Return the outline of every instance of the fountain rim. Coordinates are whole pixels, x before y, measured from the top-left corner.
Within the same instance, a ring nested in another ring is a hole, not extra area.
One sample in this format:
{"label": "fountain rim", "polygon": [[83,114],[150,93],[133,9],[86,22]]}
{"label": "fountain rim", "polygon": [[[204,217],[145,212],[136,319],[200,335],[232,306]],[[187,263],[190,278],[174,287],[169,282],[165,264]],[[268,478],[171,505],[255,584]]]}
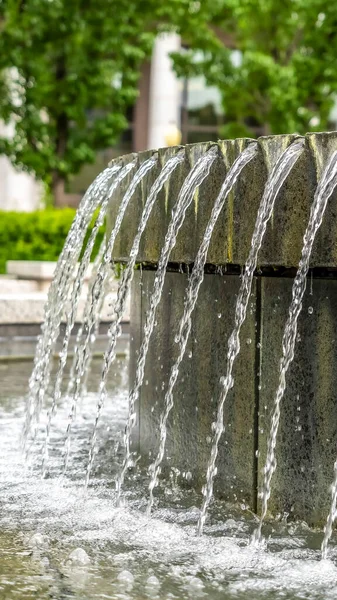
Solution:
{"label": "fountain rim", "polygon": [[[171,158],[183,151],[184,160],[159,200],[158,206],[145,235],[138,258],[138,262],[155,266],[158,261],[160,249],[175,199],[182,183],[182,179],[209,149],[217,147],[218,156],[213,166],[208,183],[200,187],[200,203],[198,193],[189,212],[188,225],[184,226],[171,260],[174,264],[190,264],[194,262],[197,249],[197,242],[206,226],[209,210],[203,207],[212,204],[226,174],[236,158],[251,144],[257,144],[257,155],[246,168],[231,195],[210,248],[210,254],[207,262],[212,265],[244,265],[247,258],[252,227],[267,178],[276,162],[287,148],[297,141],[303,141],[303,154],[289,176],[278,196],[264,247],[260,256],[259,267],[266,267],[281,270],[295,268],[299,265],[301,245],[315,190],[326,163],[332,153],[337,150],[337,131],[319,133],[270,135],[257,138],[239,138],[168,147],[129,154],[115,159],[109,164],[123,166],[133,160],[138,169],[144,161],[156,154],[158,158],[158,173]],[[127,263],[132,235],[147,193],[155,179],[148,177],[135,195],[131,209],[117,242],[112,258],[116,262]],[[311,268],[337,270],[337,245],[334,240],[337,228],[330,228],[327,220],[320,234],[313,254]],[[111,201],[108,213],[108,231],[112,225],[117,207],[123,193],[123,189]],[[335,201],[329,202],[332,219],[335,212]],[[288,234],[282,240],[279,232],[283,230]]]}
{"label": "fountain rim", "polygon": [[337,129],[336,131],[320,132],[308,132],[303,135],[297,133],[287,134],[280,134],[261,136],[254,138],[247,137],[237,138],[220,139],[213,141],[198,142],[190,144],[171,146],[166,146],[130,153],[116,157],[109,162],[109,167],[114,166],[123,166],[133,160],[138,160],[140,164],[152,156],[157,153],[159,161],[168,155],[173,155],[182,150],[188,153],[192,153],[196,149],[204,149],[204,152],[217,145],[221,154],[227,146],[231,148],[234,144],[244,149],[248,144],[256,142],[262,150],[272,141],[277,143],[280,147],[289,145],[297,140],[301,139],[305,141],[305,145],[310,148],[316,145],[316,139],[321,142],[327,142],[331,139],[337,139]]}

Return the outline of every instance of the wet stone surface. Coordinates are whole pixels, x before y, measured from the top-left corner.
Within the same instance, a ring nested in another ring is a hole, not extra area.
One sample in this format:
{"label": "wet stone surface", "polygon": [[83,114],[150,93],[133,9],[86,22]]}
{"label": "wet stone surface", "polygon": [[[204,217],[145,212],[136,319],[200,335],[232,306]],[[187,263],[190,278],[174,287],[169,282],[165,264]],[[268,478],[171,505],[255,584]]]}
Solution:
{"label": "wet stone surface", "polygon": [[[240,283],[240,277],[220,275],[206,275],[200,290],[198,302],[192,318],[192,329],[185,356],[182,363],[174,394],[174,406],[169,418],[167,446],[165,462],[185,472],[191,472],[191,481],[200,489],[203,484],[213,436],[212,425],[216,417],[217,403],[220,390],[219,379],[225,372],[226,364],[227,340],[234,325],[234,307]],[[239,500],[252,506],[254,501],[254,471],[255,465],[254,432],[255,407],[254,403],[255,385],[255,288],[253,292],[246,322],[242,330],[242,347],[234,370],[235,386],[226,403],[225,414],[225,431],[220,447],[218,466],[218,474],[215,485],[218,495],[231,501]],[[156,322],[147,357],[144,380],[138,407],[139,423],[134,443],[146,464],[153,459],[158,448],[158,435],[159,421],[170,371],[177,354],[177,346],[174,341],[182,311],[187,278],[186,274],[167,273],[161,302],[158,308]],[[143,327],[155,276],[154,272],[144,271],[136,274],[133,286],[134,317],[131,323],[131,357],[132,363],[131,380],[133,376]]]}
{"label": "wet stone surface", "polygon": [[[322,525],[325,521],[330,503],[330,487],[333,474],[333,465],[336,459],[337,433],[335,425],[337,418],[336,392],[337,378],[334,366],[337,359],[337,280],[311,280],[309,276],[301,315],[299,319],[295,356],[287,377],[287,386],[281,409],[281,422],[278,436],[277,457],[277,469],[273,481],[270,507],[273,512],[287,512],[308,522]],[[262,278],[262,299],[263,313],[262,320],[261,383],[259,432],[259,467],[263,467],[266,450],[266,441],[270,425],[270,416],[274,397],[278,382],[279,368],[282,346],[282,337],[291,297],[292,279]]]}

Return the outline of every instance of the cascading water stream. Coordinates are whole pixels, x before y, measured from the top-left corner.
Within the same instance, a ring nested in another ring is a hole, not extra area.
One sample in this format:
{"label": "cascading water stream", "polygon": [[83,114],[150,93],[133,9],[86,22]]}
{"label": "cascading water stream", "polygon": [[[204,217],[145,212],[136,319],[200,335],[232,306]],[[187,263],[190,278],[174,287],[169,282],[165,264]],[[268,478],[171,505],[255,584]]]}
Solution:
{"label": "cascading water stream", "polygon": [[[157,156],[148,159],[139,167],[132,180],[125,194],[119,207],[114,227],[108,240],[103,258],[98,270],[96,278],[91,291],[91,302],[88,306],[88,313],[84,315],[83,324],[83,329],[86,333],[83,337],[83,344],[78,354],[75,366],[75,372],[76,376],[72,401],[68,422],[64,447],[65,451],[63,473],[66,471],[70,454],[71,440],[71,428],[76,415],[76,410],[80,392],[82,379],[84,375],[84,370],[87,363],[88,348],[90,343],[90,338],[96,323],[97,307],[101,307],[101,299],[104,294],[104,289],[115,241],[120,229],[126,209],[138,186],[147,173],[157,165]],[[126,165],[122,170],[119,176],[120,182],[135,167],[135,161]]]}
{"label": "cascading water stream", "polygon": [[[128,263],[123,273],[121,282],[118,288],[117,299],[114,308],[115,318],[109,330],[110,343],[104,355],[100,389],[100,397],[97,406],[97,412],[90,447],[88,464],[86,476],[86,486],[88,485],[95,455],[95,448],[97,432],[97,427],[104,402],[107,394],[106,389],[106,380],[112,363],[115,357],[115,351],[117,339],[121,332],[120,323],[124,313],[125,306],[133,276],[141,239],[143,233],[158,195],[162,188],[178,165],[184,161],[184,154],[180,153],[168,160],[161,173],[152,186],[145,204],[136,236],[131,249]],[[125,439],[126,457],[130,452],[129,448],[130,444],[127,438],[127,427],[126,429]],[[123,470],[117,481],[117,490],[120,489],[119,481],[124,475]]]}
{"label": "cascading water stream", "polygon": [[328,547],[329,543],[332,533],[333,529],[333,525],[336,518],[336,513],[337,491],[337,459],[334,464],[334,473],[333,482],[331,488],[331,501],[330,510],[327,519],[326,525],[324,529],[324,536],[321,547],[321,555],[323,559],[326,559],[328,554]]}
{"label": "cascading water stream", "polygon": [[85,361],[83,368],[84,373],[81,382],[79,393],[79,397],[82,398],[87,392],[87,385],[89,374],[90,374],[91,364],[93,357],[95,342],[99,332],[99,328],[101,320],[101,315],[106,297],[108,294],[109,286],[115,278],[115,272],[113,263],[111,262],[108,269],[108,274],[103,287],[102,293],[100,297],[100,301],[97,305],[95,312],[92,330],[86,350]]}
{"label": "cascading water stream", "polygon": [[[143,178],[149,170],[159,165],[156,155],[145,161],[137,171],[136,160],[125,167],[113,166],[102,172],[90,187],[82,200],[56,267],[54,279],[49,290],[44,322],[37,344],[33,372],[30,379],[24,428],[24,448],[27,454],[33,445],[37,463],[42,462],[42,472],[45,477],[53,464],[51,449],[55,450],[63,443],[63,475],[70,461],[74,421],[79,410],[78,402],[84,393],[93,352],[93,345],[99,330],[101,310],[109,288],[113,260],[119,260],[114,245],[133,194],[141,183],[143,197]],[[337,151],[329,154],[316,189],[304,238],[301,258],[292,289],[292,298],[283,335],[277,390],[272,398],[271,421],[261,492],[261,516],[251,541],[252,545],[260,548],[271,495],[273,477],[277,467],[277,438],[280,425],[282,401],[288,384],[287,374],[294,358],[298,324],[305,292],[313,246],[330,197],[337,188]],[[285,151],[274,166],[267,182],[255,224],[251,247],[246,265],[241,269],[241,284],[236,301],[233,330],[227,342],[225,370],[221,379],[217,414],[212,425],[212,444],[198,525],[198,534],[202,533],[213,494],[220,439],[224,430],[224,409],[227,396],[234,384],[235,361],[240,352],[241,329],[246,318],[259,253],[278,193],[304,149],[305,139],[297,139]],[[258,145],[251,141],[229,170],[216,199],[188,280],[181,320],[177,323],[176,350],[168,379],[165,383],[164,406],[159,425],[159,443],[149,468],[148,502],[147,513],[151,512],[164,458],[168,432],[167,427],[174,403],[179,374],[192,328],[192,315],[198,301],[209,248],[216,223],[228,197],[247,164],[257,155]],[[96,454],[99,419],[108,393],[108,375],[116,355],[116,344],[140,246],[150,215],[159,193],[177,166],[185,160],[185,153],[179,150],[167,162],[146,196],[139,225],[124,272],[118,286],[113,321],[108,331],[109,338],[103,360],[96,408],[90,394],[84,398],[83,423],[76,424],[77,445],[74,449],[74,463],[85,471],[84,484],[88,487]],[[123,437],[125,452],[116,483],[116,506],[122,506],[122,491],[128,468],[135,464],[136,457],[130,440],[136,423],[136,404],[139,398],[158,307],[163,293],[168,263],[187,210],[200,186],[210,174],[217,155],[215,144],[191,169],[175,201],[171,219],[160,256],[143,329],[135,376],[129,396],[128,414]],[[123,182],[122,199],[111,236],[102,243],[94,264],[83,314],[83,322],[76,337],[75,350],[67,393],[70,406],[66,408],[65,425],[60,427],[64,416],[58,405],[65,405],[61,392],[68,351],[85,277],[98,231],[105,218],[111,195],[132,171],[130,188]],[[330,504],[321,549],[322,559],[326,559],[337,513],[337,458],[333,467]],[[327,148],[335,146],[334,135],[323,134],[323,151],[315,136],[310,143],[317,162],[324,162]],[[116,449],[121,436],[113,437],[120,424],[119,406],[117,386],[116,402],[106,408],[114,422],[109,431],[109,446],[112,438]],[[53,390],[50,395],[51,367],[63,320],[65,329]],[[300,183],[298,198],[301,211],[311,193],[310,179]],[[42,453],[38,447],[41,430],[39,423],[41,410],[48,411],[45,437],[42,442]],[[319,277],[333,277],[326,253],[318,254],[323,261]],[[333,328],[327,332],[320,321],[317,343],[318,360],[325,359],[319,336],[333,333]],[[87,440],[89,410],[93,413],[93,431]],[[256,311],[264,323],[264,301],[257,303]],[[330,410],[329,406],[318,406],[315,399],[314,413],[318,407],[323,420],[329,419],[329,412],[322,415],[322,408]],[[258,424],[256,410],[252,420],[255,443]],[[88,443],[89,449],[88,462],[83,463],[83,446]],[[85,246],[85,240],[94,215],[96,220]],[[139,408],[140,418],[148,408],[146,403]],[[39,483],[50,494],[50,482]],[[320,457],[326,458],[325,448],[319,447]],[[28,486],[36,473],[28,472]],[[188,266],[180,265],[179,272],[188,272]],[[147,436],[146,426],[142,425],[140,434]],[[240,457],[234,445],[232,457]],[[173,298],[173,308],[180,303],[178,299]],[[66,429],[65,440],[58,433]],[[235,436],[232,442],[240,444],[239,437]],[[123,382],[121,401],[125,400]],[[252,388],[256,390],[258,382],[254,380]],[[289,197],[293,198],[293,189],[289,189]],[[333,323],[333,310],[328,321]],[[13,500],[8,495],[10,510]],[[323,567],[331,568],[330,560]],[[169,335],[169,325],[163,321]],[[184,452],[185,448],[179,445],[178,450]],[[8,471],[6,459],[2,461]],[[90,501],[91,493],[84,501]],[[92,489],[93,498],[97,490]]]}
{"label": "cascading water stream", "polygon": [[[128,439],[128,446],[130,443],[130,438],[135,422],[135,416],[134,412],[140,389],[142,385],[144,377],[145,364],[151,336],[154,328],[156,312],[162,294],[165,278],[167,266],[170,254],[175,245],[177,235],[184,221],[187,209],[190,205],[197,189],[209,174],[212,165],[217,157],[218,151],[217,147],[213,147],[204,155],[198,160],[186,178],[181,189],[176,203],[172,211],[172,217],[166,234],[164,244],[160,256],[157,270],[150,301],[150,307],[147,313],[142,344],[139,353],[137,364],[135,380],[133,387],[129,395],[129,411],[126,428]],[[122,466],[123,474],[123,480],[126,471],[131,462],[130,448],[129,451],[128,464]],[[118,501],[120,501],[121,485],[118,485]]]}
{"label": "cascading water stream", "polygon": [[267,182],[258,212],[253,234],[250,252],[244,270],[235,309],[235,325],[228,342],[227,364],[226,375],[220,379],[221,390],[218,404],[217,419],[214,425],[214,436],[212,444],[211,455],[208,463],[206,484],[203,490],[204,498],[198,523],[198,533],[201,535],[206,518],[209,505],[213,497],[213,485],[217,470],[216,463],[218,452],[218,445],[224,429],[223,418],[224,405],[229,391],[234,386],[233,367],[240,350],[240,332],[246,316],[254,274],[257,264],[258,254],[262,244],[268,222],[271,216],[276,198],[284,182],[304,149],[304,140],[299,140],[290,145],[283,153],[272,170]]}
{"label": "cascading water stream", "polygon": [[[59,355],[59,366],[52,396],[52,404],[48,416],[46,428],[46,434],[43,453],[42,464],[42,476],[46,477],[48,466],[51,423],[61,397],[61,387],[63,378],[64,370],[67,360],[70,338],[75,322],[79,300],[80,300],[85,274],[89,266],[91,256],[99,229],[103,225],[111,195],[106,195],[101,204],[100,210],[86,246],[83,257],[78,268],[72,290],[71,297],[70,310],[67,319],[66,328],[61,351]],[[120,179],[118,176],[114,185],[109,191],[113,193],[120,183]]]}
{"label": "cascading water stream", "polygon": [[[310,214],[309,222],[303,240],[303,248],[299,265],[292,289],[292,299],[282,341],[282,357],[280,363],[280,371],[279,382],[274,401],[274,407],[271,422],[271,427],[268,441],[267,454],[264,470],[264,478],[262,492],[262,506],[259,524],[253,535],[253,543],[260,544],[262,537],[262,528],[267,512],[271,489],[271,481],[276,468],[276,457],[275,453],[280,417],[280,408],[286,387],[286,375],[294,357],[297,331],[297,322],[302,309],[302,302],[306,287],[306,278],[309,270],[310,258],[316,234],[321,225],[326,207],[329,199],[337,185],[337,152],[334,152],[329,160],[316,190]],[[330,515],[335,511],[331,510],[329,516],[321,552],[325,556],[329,537],[332,526]],[[333,504],[337,495],[337,489],[333,493]]]}
{"label": "cascading water stream", "polygon": [[149,498],[147,510],[149,514],[152,508],[154,499],[153,492],[158,482],[161,465],[164,455],[167,433],[167,421],[171,410],[173,406],[173,392],[178,376],[180,365],[184,357],[191,328],[191,316],[196,304],[200,287],[204,279],[204,268],[213,231],[228,195],[233,188],[245,166],[257,155],[257,143],[252,143],[238,157],[229,171],[214,204],[209,221],[207,225],[203,239],[197,255],[189,281],[184,306],[184,312],[179,325],[179,333],[175,341],[179,344],[179,354],[171,370],[168,386],[165,396],[164,403],[164,409],[160,419],[160,430],[159,449],[155,460],[149,469],[151,476],[149,487]]}
{"label": "cascading water stream", "polygon": [[64,308],[73,276],[74,270],[80,254],[87,229],[94,213],[109,192],[111,183],[121,167],[116,166],[106,169],[95,179],[82,199],[57,264],[53,280],[49,289],[47,302],[45,308],[44,321],[36,348],[33,371],[30,378],[26,408],[26,415],[23,434],[23,443],[25,448],[32,428],[33,423],[37,422],[49,380],[51,357],[57,338]]}
{"label": "cascading water stream", "polygon": [[[93,264],[92,271],[88,285],[88,289],[83,314],[87,314],[91,301],[92,290],[96,279],[99,266],[103,258],[106,246],[106,237],[104,236],[101,244]],[[75,372],[76,358],[78,355],[79,349],[81,346],[83,334],[83,323],[81,323],[76,336],[74,351],[74,355],[71,366],[68,386],[66,395],[71,397],[75,382]],[[100,305],[97,310],[95,317],[95,324],[94,333],[90,339],[90,347],[85,368],[85,376],[86,378],[90,369],[90,358],[93,345],[92,341],[92,337],[96,338],[99,326],[100,313],[102,306]],[[82,382],[82,387],[81,396],[83,393],[83,386],[84,388],[86,383]],[[104,301],[104,297],[102,294],[102,298]]]}

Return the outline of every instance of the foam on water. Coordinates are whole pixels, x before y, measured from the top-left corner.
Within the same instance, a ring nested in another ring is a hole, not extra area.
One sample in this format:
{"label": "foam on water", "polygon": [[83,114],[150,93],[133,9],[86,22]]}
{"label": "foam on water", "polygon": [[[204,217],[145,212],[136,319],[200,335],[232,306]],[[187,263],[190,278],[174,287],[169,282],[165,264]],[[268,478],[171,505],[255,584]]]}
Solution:
{"label": "foam on water", "polygon": [[[67,476],[61,484],[57,476],[63,456],[55,450],[50,457],[50,478],[41,480],[39,468],[47,416],[42,419],[29,469],[25,468],[18,445],[24,413],[24,399],[18,392],[17,380],[15,396],[2,395],[0,418],[0,475],[2,491],[1,533],[0,538],[2,550],[0,577],[0,591],[7,600],[38,598],[64,599],[125,598],[188,598],[205,597],[215,600],[246,597],[259,599],[290,598],[322,599],[335,597],[337,590],[336,550],[332,549],[331,560],[319,561],[322,534],[313,532],[304,524],[272,523],[270,527],[269,550],[252,548],[248,542],[257,521],[249,511],[217,502],[211,507],[209,524],[205,526],[203,538],[196,534],[200,497],[191,490],[159,490],[159,507],[150,518],[146,513],[147,478],[141,470],[135,469],[125,490],[126,508],[114,507],[115,496],[114,479],[122,459],[116,448],[127,413],[127,360],[119,362],[111,375],[109,390],[115,401],[107,403],[101,420],[97,438],[99,459],[93,473],[92,486],[85,494],[83,482],[87,458],[88,434],[94,413],[96,396],[92,393],[99,375],[99,361],[94,361],[93,372],[88,380],[90,389],[84,400],[74,431],[73,453]],[[68,407],[66,395],[55,418],[53,433],[53,449],[62,448]],[[22,367],[13,365],[4,372],[4,378],[17,379],[17,372]]]}

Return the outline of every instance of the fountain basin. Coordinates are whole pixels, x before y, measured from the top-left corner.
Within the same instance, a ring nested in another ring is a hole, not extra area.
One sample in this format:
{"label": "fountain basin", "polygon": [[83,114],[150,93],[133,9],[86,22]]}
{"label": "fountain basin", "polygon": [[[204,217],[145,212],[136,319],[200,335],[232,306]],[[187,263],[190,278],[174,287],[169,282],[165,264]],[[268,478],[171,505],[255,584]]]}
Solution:
{"label": "fountain basin", "polygon": [[[234,368],[235,385],[225,404],[225,433],[221,440],[215,493],[231,501],[239,501],[258,511],[258,492],[261,482],[273,399],[278,382],[283,332],[289,308],[293,278],[300,259],[304,233],[318,180],[329,156],[337,147],[337,133],[305,135],[305,150],[279,193],[260,253],[247,318],[241,333],[241,350]],[[336,198],[334,194],[329,201],[322,226],[317,235],[311,259],[311,271],[299,324],[296,355],[287,377],[287,389],[283,401],[277,451],[278,466],[273,482],[270,506],[273,513],[286,513],[314,524],[323,524],[330,502],[329,492],[337,443],[336,427],[337,405],[335,394],[337,379],[333,366],[337,357],[337,298],[336,293],[337,239]],[[207,259],[206,274],[193,317],[192,332],[175,391],[175,404],[170,416],[165,466],[177,468],[196,487],[203,485],[219,392],[219,377],[225,373],[228,337],[233,329],[235,303],[240,283],[240,273],[248,256],[256,216],[268,175],[279,156],[299,136],[274,136],[258,139],[259,153],[243,171],[221,214],[214,231]],[[175,337],[182,312],[189,267],[193,264],[216,197],[230,166],[251,140],[244,140],[218,142],[219,154],[210,176],[201,184],[187,213],[171,255],[162,298],[157,314],[157,322],[147,358],[144,381],[137,409],[138,417],[134,435],[134,447],[146,461],[157,452],[159,419],[170,369],[176,355]],[[186,145],[184,162],[175,172],[159,196],[143,236],[138,257],[144,268],[134,276],[131,306],[131,380],[133,380],[156,268],[173,207],[184,179],[198,158],[215,144]],[[158,167],[148,174],[132,200],[114,248],[113,261],[127,261],[147,194],[161,167],[179,148],[158,150]],[[108,220],[111,228],[121,198],[113,196]],[[138,154],[139,164],[147,159],[151,152]]]}

